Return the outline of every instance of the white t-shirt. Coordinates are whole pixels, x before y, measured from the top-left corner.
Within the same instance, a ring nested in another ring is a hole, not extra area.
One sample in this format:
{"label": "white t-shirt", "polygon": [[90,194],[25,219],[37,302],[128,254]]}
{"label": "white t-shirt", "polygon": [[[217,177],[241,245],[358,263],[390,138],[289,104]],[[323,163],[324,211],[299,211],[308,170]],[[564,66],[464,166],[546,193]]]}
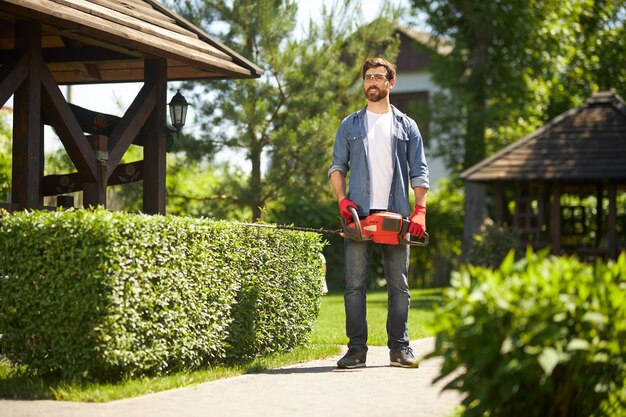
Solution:
{"label": "white t-shirt", "polygon": [[380,114],[367,111],[368,143],[369,168],[370,180],[370,209],[388,210],[389,196],[393,174],[392,153],[392,112]]}

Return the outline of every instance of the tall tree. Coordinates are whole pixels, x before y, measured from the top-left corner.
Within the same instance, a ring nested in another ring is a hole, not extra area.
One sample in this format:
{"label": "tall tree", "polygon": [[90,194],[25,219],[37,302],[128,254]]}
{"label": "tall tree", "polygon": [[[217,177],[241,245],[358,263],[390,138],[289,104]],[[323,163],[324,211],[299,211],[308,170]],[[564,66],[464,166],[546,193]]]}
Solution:
{"label": "tall tree", "polygon": [[520,138],[573,104],[579,104],[595,90],[612,88],[623,92],[626,70],[623,64],[626,52],[621,40],[625,34],[626,0],[518,0],[496,1],[446,0],[411,0],[414,7],[426,16],[426,21],[439,41],[453,46],[448,55],[438,55],[432,70],[435,80],[446,92],[438,96],[433,116],[441,146],[438,151],[450,168],[461,170],[478,162],[512,141]]}
{"label": "tall tree", "polygon": [[202,104],[197,113],[202,125],[202,134],[186,148],[191,152],[193,145],[203,144],[203,149],[214,153],[225,148],[243,153],[251,168],[248,183],[233,198],[249,207],[253,219],[260,219],[267,210],[279,210],[287,204],[329,200],[325,171],[328,167],[336,126],[357,104],[362,92],[355,86],[359,78],[359,65],[365,57],[376,52],[395,54],[395,43],[390,41],[392,30],[389,20],[381,20],[360,27],[354,17],[359,3],[349,0],[340,7],[325,10],[321,25],[311,23],[301,39],[294,36],[297,7],[295,2],[287,0],[249,0],[215,1],[188,1],[176,7],[180,13],[264,69],[264,74],[259,80],[209,82],[190,84],[185,87],[197,93],[196,101]]}
{"label": "tall tree", "polygon": [[595,91],[606,90],[613,90],[625,97],[626,91],[626,48],[623,41],[626,36],[626,0],[596,0],[579,3],[570,1],[559,11],[566,15],[575,14],[576,19],[569,27],[566,38],[561,42],[560,64],[552,73],[553,79],[550,100],[546,113],[546,119],[550,119],[570,108],[580,104]]}
{"label": "tall tree", "polygon": [[[623,38],[626,13],[623,0],[517,0],[495,1],[459,0],[411,0],[416,9],[425,14],[426,20],[439,41],[453,45],[448,55],[436,55],[433,76],[444,91],[434,98],[433,134],[439,138],[437,154],[443,157],[449,167],[458,172],[475,164],[514,140],[520,139],[572,104],[578,104],[593,91],[599,88],[623,88],[625,79]],[[473,236],[485,216],[485,189],[469,182],[466,186],[465,208],[464,253],[468,250]]]}
{"label": "tall tree", "polygon": [[432,28],[437,40],[453,45],[448,55],[437,55],[433,68],[433,76],[436,82],[445,89],[445,93],[438,95],[439,104],[433,113],[434,123],[438,127],[441,146],[439,151],[452,169],[464,169],[483,159],[488,153],[487,137],[489,133],[503,124],[503,120],[511,114],[518,115],[533,86],[528,79],[529,61],[542,58],[527,53],[545,15],[554,11],[558,0],[510,0],[505,2],[456,0],[413,0],[413,5],[419,10],[426,13],[428,25]]}

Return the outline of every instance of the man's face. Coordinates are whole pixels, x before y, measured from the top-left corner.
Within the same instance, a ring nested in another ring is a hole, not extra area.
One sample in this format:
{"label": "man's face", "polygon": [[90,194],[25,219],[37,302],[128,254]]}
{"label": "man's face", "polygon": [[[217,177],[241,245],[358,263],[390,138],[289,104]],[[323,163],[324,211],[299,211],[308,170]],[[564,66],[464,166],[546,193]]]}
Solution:
{"label": "man's face", "polygon": [[373,102],[377,102],[387,97],[391,88],[393,87],[395,80],[389,81],[387,78],[387,72],[385,68],[381,66],[368,69],[366,72],[364,80],[364,92],[367,100]]}

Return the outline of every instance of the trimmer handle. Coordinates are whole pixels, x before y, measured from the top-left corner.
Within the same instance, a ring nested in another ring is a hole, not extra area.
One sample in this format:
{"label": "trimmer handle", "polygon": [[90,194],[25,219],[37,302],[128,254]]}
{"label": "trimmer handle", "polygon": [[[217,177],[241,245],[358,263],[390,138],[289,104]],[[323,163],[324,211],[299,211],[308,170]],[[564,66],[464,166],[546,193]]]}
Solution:
{"label": "trimmer handle", "polygon": [[404,219],[403,223],[402,232],[399,237],[400,243],[405,244],[412,246],[418,246],[423,247],[428,245],[429,241],[429,235],[426,231],[421,238],[410,234],[408,230],[410,224],[410,220]]}
{"label": "trimmer handle", "polygon": [[344,217],[342,216],[339,217],[341,227],[343,231],[343,235],[353,240],[357,241],[370,240],[363,238],[361,222],[360,221],[356,208],[350,206],[347,210],[351,213],[354,226],[352,228],[352,223],[348,223]]}
{"label": "trimmer handle", "polygon": [[[428,245],[429,241],[429,235],[426,231],[423,236],[420,238],[416,236],[412,235],[408,233],[405,236],[404,234],[399,237],[400,243],[405,244],[412,246],[418,246],[423,247]],[[408,239],[404,237],[407,235]]]}

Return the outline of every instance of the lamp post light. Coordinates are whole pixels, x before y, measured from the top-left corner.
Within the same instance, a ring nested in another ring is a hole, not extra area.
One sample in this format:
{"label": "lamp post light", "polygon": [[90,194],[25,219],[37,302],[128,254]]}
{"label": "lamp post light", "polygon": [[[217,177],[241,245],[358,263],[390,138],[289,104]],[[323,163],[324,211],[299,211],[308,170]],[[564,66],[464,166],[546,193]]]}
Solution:
{"label": "lamp post light", "polygon": [[170,117],[172,125],[176,130],[179,135],[182,129],[185,124],[186,120],[187,111],[189,104],[179,90],[178,90],[169,103]]}

